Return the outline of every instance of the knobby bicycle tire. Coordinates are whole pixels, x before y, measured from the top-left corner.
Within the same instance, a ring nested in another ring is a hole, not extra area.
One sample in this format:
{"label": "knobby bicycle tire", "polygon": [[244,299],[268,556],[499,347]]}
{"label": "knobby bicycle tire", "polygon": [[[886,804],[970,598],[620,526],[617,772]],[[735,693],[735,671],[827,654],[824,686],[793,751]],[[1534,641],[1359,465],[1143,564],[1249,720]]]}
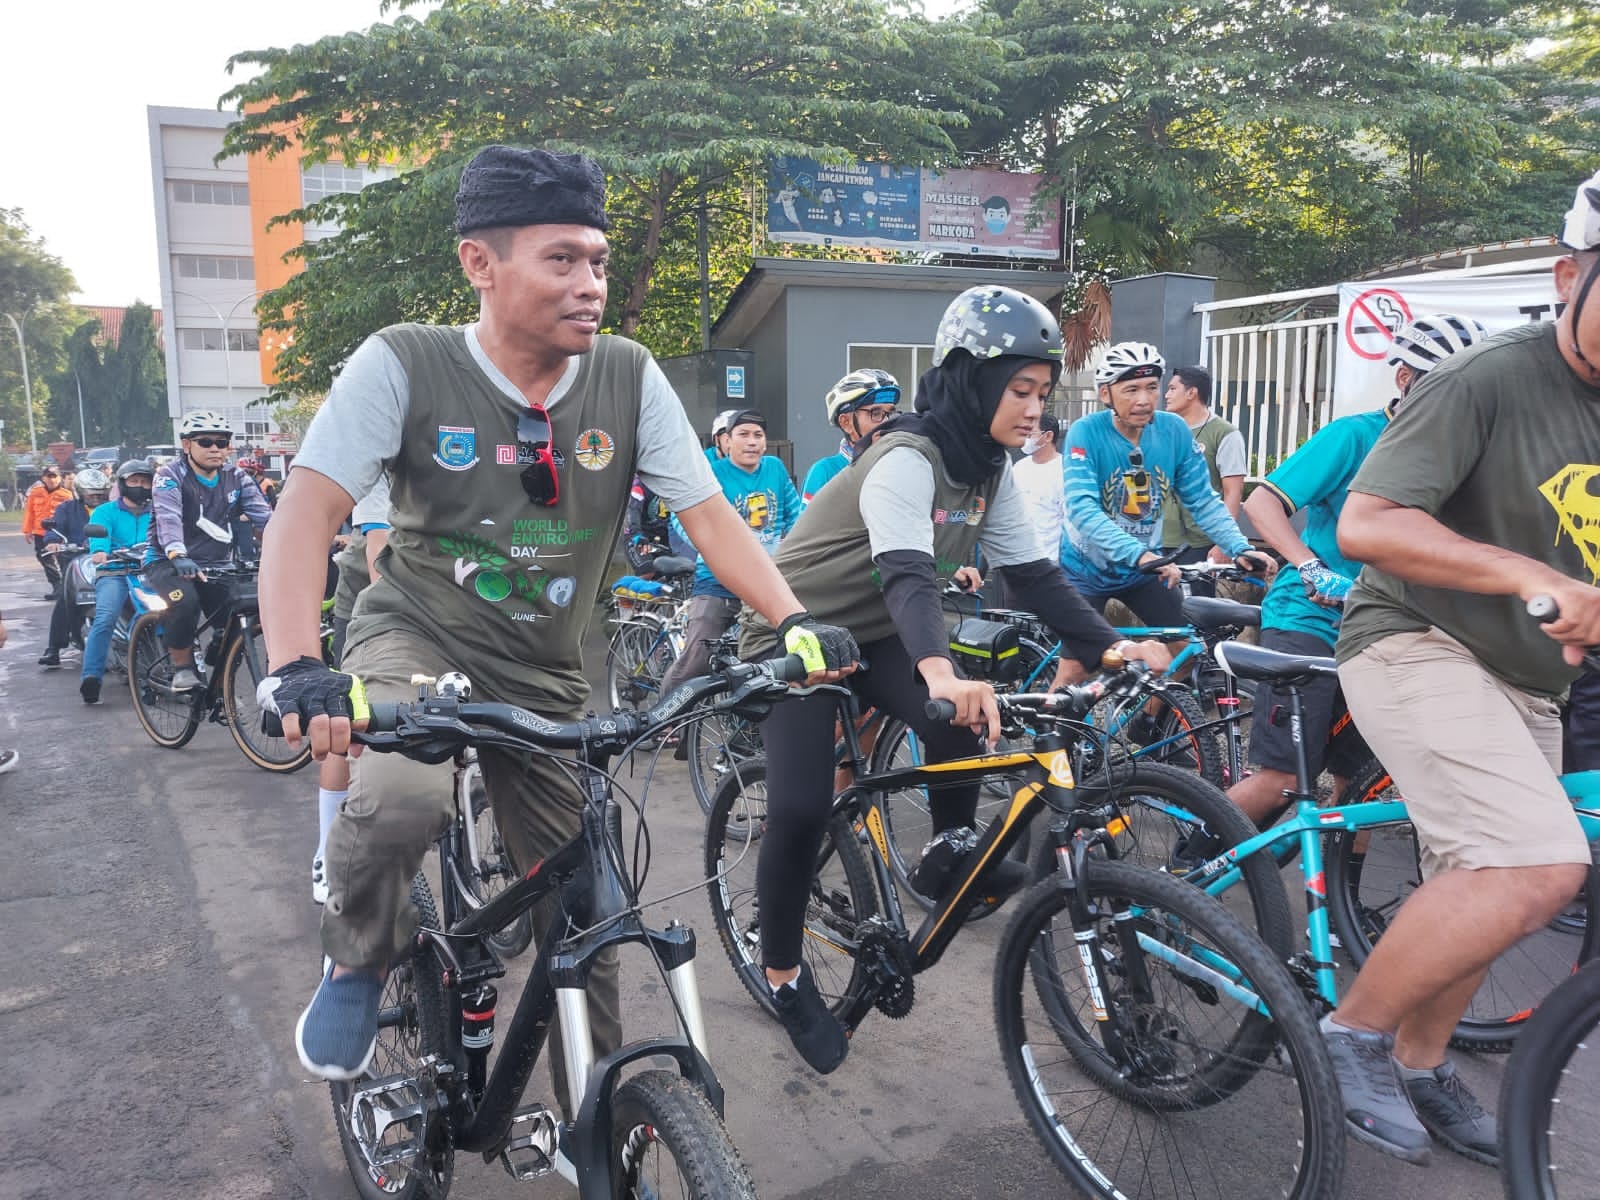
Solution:
{"label": "knobby bicycle tire", "polygon": [[[1124,1200],[1193,1200],[1225,1194],[1331,1200],[1340,1193],[1345,1141],[1338,1086],[1313,1014],[1282,962],[1212,898],[1172,877],[1120,862],[1090,858],[1081,883],[1093,917],[1088,935],[1106,957],[1101,989],[1091,992],[1079,963],[1090,947],[1075,937],[1068,915],[1070,894],[1056,879],[1038,883],[1023,896],[999,944],[993,991],[1000,1051],[1012,1085],[1034,1131],[1059,1169],[1086,1195]],[[1193,973],[1200,963],[1231,965],[1239,982],[1261,999],[1270,1018]],[[1096,1008],[1125,1036],[1119,1052],[1108,1049]],[[1132,985],[1141,974],[1150,981],[1147,998]]]}
{"label": "knobby bicycle tire", "polygon": [[[620,1200],[650,1196],[679,1196],[697,1200],[756,1200],[754,1184],[724,1126],[703,1094],[685,1079],[662,1070],[650,1070],[632,1077],[615,1090],[611,1102],[613,1194]],[[660,1179],[662,1168],[671,1166],[673,1185]]]}
{"label": "knobby bicycle tire", "polygon": [[[239,748],[252,763],[269,772],[288,774],[303,768],[311,759],[311,743],[306,739],[299,750],[292,749],[285,738],[272,736],[264,731],[256,691],[260,681],[253,676],[243,636],[230,639],[223,662],[222,695],[230,732]],[[265,665],[266,650],[259,619],[252,619],[246,636],[260,640],[258,661]]]}
{"label": "knobby bicycle tire", "polygon": [[1520,1035],[1502,1080],[1498,1112],[1501,1178],[1507,1200],[1578,1200],[1600,1194],[1600,1157],[1594,1143],[1597,1085],[1600,1081],[1600,1043],[1594,1036],[1600,1021],[1600,963],[1589,963],[1545,998]]}
{"label": "knobby bicycle tire", "polygon": [[145,613],[138,618],[129,631],[128,654],[130,692],[136,716],[150,739],[165,748],[181,748],[192,739],[200,723],[204,690],[175,694],[169,690],[173,671],[171,660],[158,632],[161,622],[158,613]]}
{"label": "knobby bicycle tire", "polygon": [[[1119,859],[1156,871],[1183,864],[1174,856],[1197,828],[1179,813],[1200,820],[1199,830],[1210,834],[1221,848],[1231,847],[1255,835],[1255,826],[1221,791],[1191,771],[1142,760],[1130,760],[1112,768],[1112,773],[1077,780],[1078,801],[1084,808],[1102,805],[1108,795],[1115,795],[1127,828],[1115,836]],[[1300,938],[1279,869],[1269,854],[1252,855],[1239,864],[1244,891],[1231,887],[1224,905],[1283,959],[1292,955]],[[1044,878],[1057,868],[1051,839],[1042,837],[1032,865],[1035,879]]]}
{"label": "knobby bicycle tire", "polygon": [[[387,1077],[410,1075],[424,1054],[445,1055],[448,1024],[440,965],[431,946],[416,947],[391,967],[380,1004],[381,1017],[376,1052],[364,1080],[329,1084],[337,1133],[352,1180],[364,1200],[442,1200],[452,1184],[454,1153],[445,1116],[428,1108],[419,1159],[409,1168],[375,1168],[370,1164],[353,1130],[351,1099],[362,1084]],[[419,872],[412,882],[410,897],[418,909],[423,926],[438,928],[437,911],[425,876]]]}
{"label": "knobby bicycle tire", "polygon": [[[1507,1053],[1541,1000],[1578,967],[1600,954],[1600,872],[1591,866],[1588,885],[1568,909],[1545,928],[1521,940],[1494,961],[1455,1031],[1450,1044],[1462,1050]],[[1357,831],[1341,830],[1326,838],[1325,865],[1330,916],[1350,962],[1359,969],[1403,901],[1422,884],[1420,855],[1413,826],[1402,820]],[[1347,804],[1400,799],[1387,772],[1374,759],[1354,777],[1346,791]]]}
{"label": "knobby bicycle tire", "polygon": [[[708,895],[714,926],[737,977],[765,1012],[777,1019],[770,989],[765,979],[760,944],[760,916],[755,887],[756,871],[765,826],[767,765],[764,758],[749,761],[720,783],[707,822],[705,857]],[[803,948],[818,990],[834,1013],[842,1019],[864,1007],[859,1003],[869,985],[867,968],[859,956],[861,925],[878,912],[874,882],[850,821],[835,815],[827,824],[808,898]]]}

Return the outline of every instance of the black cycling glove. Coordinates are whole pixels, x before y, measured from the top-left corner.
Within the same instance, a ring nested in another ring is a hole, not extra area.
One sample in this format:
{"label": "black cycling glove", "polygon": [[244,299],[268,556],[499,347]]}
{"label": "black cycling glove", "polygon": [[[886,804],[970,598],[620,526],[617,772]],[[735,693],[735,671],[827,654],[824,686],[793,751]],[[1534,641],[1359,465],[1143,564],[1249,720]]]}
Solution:
{"label": "black cycling glove", "polygon": [[808,673],[848,669],[859,662],[859,648],[848,629],[819,622],[804,610],[787,618],[778,626],[777,633],[786,653],[799,655]]}
{"label": "black cycling glove", "polygon": [[301,657],[283,666],[262,681],[257,689],[257,702],[263,713],[280,719],[292,713],[299,716],[302,735],[315,716],[348,717],[354,720],[366,719],[370,714],[364,686],[358,676],[334,671],[318,658]]}
{"label": "black cycling glove", "polygon": [[187,580],[195,579],[201,573],[198,565],[188,556],[181,555],[171,559],[170,563],[173,569],[180,578]]}

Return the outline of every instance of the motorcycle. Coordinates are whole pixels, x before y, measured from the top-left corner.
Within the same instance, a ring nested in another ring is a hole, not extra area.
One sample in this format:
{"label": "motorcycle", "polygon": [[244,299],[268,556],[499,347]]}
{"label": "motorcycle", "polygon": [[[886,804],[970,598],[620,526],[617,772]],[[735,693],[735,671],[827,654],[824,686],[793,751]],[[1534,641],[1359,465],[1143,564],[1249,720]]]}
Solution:
{"label": "motorcycle", "polygon": [[[165,598],[145,587],[142,575],[143,548],[127,548],[112,551],[104,563],[90,566],[95,575],[119,575],[131,577],[132,584],[113,631],[106,663],[107,670],[127,674],[128,635],[134,621],[146,612],[166,610],[167,604]],[[98,538],[108,536],[103,526],[89,525],[85,536]],[[91,582],[89,612],[93,611],[93,587]]]}

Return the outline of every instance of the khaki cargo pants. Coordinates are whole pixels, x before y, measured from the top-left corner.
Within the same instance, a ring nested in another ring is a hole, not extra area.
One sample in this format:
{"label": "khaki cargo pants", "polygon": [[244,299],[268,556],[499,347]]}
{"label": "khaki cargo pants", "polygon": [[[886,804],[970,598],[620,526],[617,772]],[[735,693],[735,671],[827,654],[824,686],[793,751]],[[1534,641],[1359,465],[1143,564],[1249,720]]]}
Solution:
{"label": "khaki cargo pants", "polygon": [[[410,885],[428,850],[453,815],[452,764],[427,765],[396,754],[368,752],[352,760],[350,792],[329,831],[325,855],[330,890],[320,926],[324,952],[339,965],[379,969],[398,958],[410,945],[419,917],[409,898]],[[517,870],[524,871],[577,834],[583,798],[569,775],[548,759],[483,747],[478,755],[496,821]],[[341,669],[360,675],[372,701],[414,701],[418,689],[409,681],[415,672],[435,676],[459,669],[425,641],[402,632],[377,634],[349,650]],[[621,1045],[616,954],[608,951],[589,976],[589,1015],[597,1057]],[[546,1049],[558,1098],[567,1097],[558,1023]],[[559,913],[557,894],[548,895],[533,912],[536,948]],[[477,692],[474,700],[507,700]],[[569,719],[573,714],[541,713],[553,719]]]}

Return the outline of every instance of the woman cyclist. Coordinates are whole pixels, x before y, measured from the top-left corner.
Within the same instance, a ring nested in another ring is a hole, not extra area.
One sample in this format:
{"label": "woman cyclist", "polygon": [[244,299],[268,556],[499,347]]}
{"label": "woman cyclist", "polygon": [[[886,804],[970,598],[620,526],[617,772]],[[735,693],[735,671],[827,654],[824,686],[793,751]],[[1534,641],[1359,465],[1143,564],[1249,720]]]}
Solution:
{"label": "woman cyclist", "polygon": [[[861,700],[904,720],[916,733],[930,762],[945,761],[979,752],[978,731],[991,744],[999,734],[999,717],[991,686],[959,677],[952,660],[940,600],[941,589],[980,544],[987,562],[1004,574],[1019,603],[1044,616],[1073,656],[1093,666],[1120,636],[1070,588],[1051,548],[1042,546],[1011,477],[1007,452],[1031,436],[1059,374],[1063,343],[1057,322],[1037,300],[1002,286],[970,288],[948,306],[936,335],[932,368],[919,380],[914,409],[887,422],[881,437],[814,497],[774,560],[812,616],[852,631],[868,669],[848,678]],[[763,733],[768,755],[768,820],[756,873],[763,960],[778,1012],[796,1048],[814,1069],[827,1074],[842,1062],[849,1046],[844,1031],[821,998],[800,955],[804,908],[831,801],[832,745],[836,707],[833,696],[817,695],[783,702],[768,716]],[[933,799],[934,834],[973,823],[978,787],[942,789]],[[774,630],[747,608],[743,615],[742,657],[765,657],[773,652]],[[1164,669],[1169,655],[1157,643],[1119,643],[1126,655]],[[957,714],[953,724],[931,722],[922,708],[929,697],[953,701]],[[1002,894],[1019,881],[995,879],[995,890]]]}

